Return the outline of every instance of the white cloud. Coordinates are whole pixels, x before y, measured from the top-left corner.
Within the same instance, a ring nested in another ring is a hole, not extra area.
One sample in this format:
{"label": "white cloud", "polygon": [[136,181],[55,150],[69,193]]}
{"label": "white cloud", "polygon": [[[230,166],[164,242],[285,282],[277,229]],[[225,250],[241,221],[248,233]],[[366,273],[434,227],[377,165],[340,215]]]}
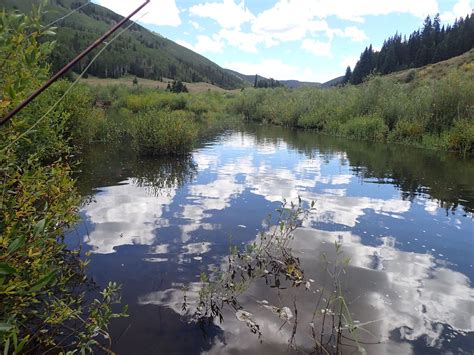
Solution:
{"label": "white cloud", "polygon": [[211,37],[203,35],[199,35],[198,37],[197,35],[197,40],[198,40],[194,48],[199,53],[220,53],[223,51],[224,45],[218,36],[214,35]]}
{"label": "white cloud", "polygon": [[368,40],[368,38],[364,31],[354,26],[349,26],[351,27],[347,27],[343,30],[340,29],[332,30],[332,34],[333,33],[338,36],[343,37],[349,38],[353,41],[357,42],[361,42],[367,40]]}
{"label": "white cloud", "polygon": [[443,13],[440,17],[442,21],[448,23],[452,23],[457,19],[461,17],[464,17],[472,12],[472,8],[473,8],[471,0],[459,0],[453,7],[452,11],[447,11]]}
{"label": "white cloud", "polygon": [[328,31],[330,26],[324,21],[314,20],[314,15],[311,9],[311,2],[303,1],[297,4],[287,1],[279,1],[275,6],[259,14],[253,22],[252,27],[253,32],[278,42],[293,41],[303,39],[309,33]]}
{"label": "white cloud", "polygon": [[341,19],[362,23],[365,16],[374,15],[387,15],[391,13],[404,13],[423,18],[428,14],[436,13],[438,9],[437,0],[420,0],[416,2],[409,0],[390,1],[386,0],[375,1],[371,0],[361,0],[357,1],[347,0],[279,0],[273,7],[257,15],[252,22],[252,32],[270,38],[276,41],[287,41],[300,40],[311,34],[318,32],[325,32],[330,39],[334,34],[350,38],[355,41],[362,41],[368,39],[364,32],[356,27],[352,26],[343,30],[339,29],[334,30],[330,29],[324,19],[330,16],[335,16]]}
{"label": "white cloud", "polygon": [[[152,0],[152,2],[145,7],[141,12],[147,14],[139,21],[146,24],[150,24],[164,26],[171,26],[175,27],[181,25],[181,21],[178,8],[175,0]],[[127,1],[107,0],[98,0],[97,2],[102,6],[106,7],[123,16],[127,16],[143,2],[140,0]]]}
{"label": "white cloud", "polygon": [[207,53],[221,53],[224,48],[224,44],[218,35],[214,35],[211,37],[204,35],[197,35],[197,43],[194,45],[184,40],[178,40],[175,42],[200,54]]}
{"label": "white cloud", "polygon": [[194,29],[199,30],[203,29],[202,28],[200,24],[194,21],[190,21],[190,23]]}
{"label": "white cloud", "polygon": [[302,43],[301,48],[310,53],[311,53],[316,56],[330,57],[332,56],[331,51],[331,42],[324,42],[318,41],[311,39],[305,39]]}
{"label": "white cloud", "polygon": [[210,18],[218,22],[221,27],[229,29],[240,29],[241,25],[254,19],[254,15],[245,7],[245,2],[235,3],[234,0],[225,0],[222,2],[208,2],[192,6],[188,11],[192,15],[206,18]]}
{"label": "white cloud", "polygon": [[400,0],[396,1],[390,0],[381,0],[377,1],[369,0],[360,0],[356,1],[350,0],[280,0],[273,8],[278,10],[280,17],[286,12],[290,14],[315,18],[326,18],[330,16],[335,16],[344,20],[352,20],[356,22],[362,22],[364,16],[370,16],[387,15],[391,13],[401,13],[410,14],[422,18],[429,14],[438,13],[438,5],[437,0],[420,0],[416,1],[408,0]]}
{"label": "white cloud", "polygon": [[231,46],[236,47],[243,51],[253,53],[257,53],[257,45],[262,42],[262,38],[254,33],[245,33],[238,30],[232,29],[222,29],[219,33],[219,37],[225,40]]}

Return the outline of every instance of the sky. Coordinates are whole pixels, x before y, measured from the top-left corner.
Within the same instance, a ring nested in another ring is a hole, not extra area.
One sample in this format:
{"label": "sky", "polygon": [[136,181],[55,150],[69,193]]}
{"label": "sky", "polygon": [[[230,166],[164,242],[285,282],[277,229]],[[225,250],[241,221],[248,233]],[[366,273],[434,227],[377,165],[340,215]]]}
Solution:
{"label": "sky", "polygon": [[[374,49],[380,49],[385,39],[397,32],[408,35],[422,26],[425,16],[439,13],[443,24],[453,23],[455,19],[470,14],[474,5],[474,0],[266,0],[151,0],[151,4],[135,17],[144,26],[210,59],[222,67],[250,75],[256,74],[281,80],[294,79],[304,81],[324,82],[344,74],[348,64],[353,68],[364,48],[372,43]],[[141,4],[144,0],[92,0],[122,15],[127,15]]]}

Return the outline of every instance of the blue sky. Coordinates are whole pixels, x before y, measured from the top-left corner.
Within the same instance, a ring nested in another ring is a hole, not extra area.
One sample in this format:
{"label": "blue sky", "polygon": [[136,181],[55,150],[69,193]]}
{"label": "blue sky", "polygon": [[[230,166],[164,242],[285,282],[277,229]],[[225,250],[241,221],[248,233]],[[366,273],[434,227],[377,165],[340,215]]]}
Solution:
{"label": "blue sky", "polygon": [[[426,16],[440,13],[443,23],[453,23],[455,18],[471,13],[474,1],[466,0],[275,0],[152,0],[151,4],[137,17],[140,23],[152,30],[207,57],[221,66],[251,75],[257,74],[282,80],[290,79],[323,82],[344,74],[347,65],[354,65],[363,49],[371,43],[375,49],[382,47],[384,39],[397,32],[407,35],[421,26]],[[94,0],[98,3],[124,15],[139,5],[144,0]]]}

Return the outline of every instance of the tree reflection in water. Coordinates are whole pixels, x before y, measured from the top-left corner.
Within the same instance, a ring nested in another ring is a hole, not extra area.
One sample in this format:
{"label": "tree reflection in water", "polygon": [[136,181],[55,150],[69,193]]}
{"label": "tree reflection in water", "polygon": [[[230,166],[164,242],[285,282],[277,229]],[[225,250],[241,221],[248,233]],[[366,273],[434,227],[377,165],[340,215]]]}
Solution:
{"label": "tree reflection in water", "polygon": [[145,160],[136,160],[136,164],[133,166],[132,183],[147,190],[151,195],[156,196],[168,193],[192,181],[196,175],[197,167],[191,155],[176,157],[164,157]]}

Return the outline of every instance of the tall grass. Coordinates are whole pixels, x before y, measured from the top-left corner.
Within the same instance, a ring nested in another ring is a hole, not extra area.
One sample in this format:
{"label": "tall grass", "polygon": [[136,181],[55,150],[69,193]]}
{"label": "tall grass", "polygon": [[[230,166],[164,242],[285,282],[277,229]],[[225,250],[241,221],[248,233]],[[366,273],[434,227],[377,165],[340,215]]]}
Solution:
{"label": "tall grass", "polygon": [[132,118],[130,133],[137,151],[142,155],[168,155],[173,154],[180,155],[185,154],[191,150],[197,135],[197,129],[196,124],[193,120],[193,115],[186,111],[180,110],[175,111],[163,110],[154,110],[141,113]]}
{"label": "tall grass", "polygon": [[201,137],[207,136],[211,132],[215,132],[227,128],[230,121],[227,106],[230,101],[226,95],[214,92],[207,92],[191,94],[177,94],[155,89],[133,89],[125,90],[114,87],[101,88],[97,95],[97,99],[112,102],[112,107],[102,115],[88,116],[84,118],[89,129],[80,131],[83,141],[88,142],[101,141],[116,144],[128,143],[141,155],[147,156],[168,155],[182,155],[191,151]]}
{"label": "tall grass", "polygon": [[413,80],[408,83],[398,81],[393,77],[372,77],[362,85],[340,87],[327,89],[307,88],[297,90],[283,89],[247,89],[235,98],[229,108],[233,113],[240,114],[244,119],[284,126],[314,129],[324,133],[349,137],[354,139],[384,141],[416,145],[433,148],[458,151],[462,154],[473,154],[474,150],[474,71],[463,68],[450,68],[443,77],[433,80]]}

